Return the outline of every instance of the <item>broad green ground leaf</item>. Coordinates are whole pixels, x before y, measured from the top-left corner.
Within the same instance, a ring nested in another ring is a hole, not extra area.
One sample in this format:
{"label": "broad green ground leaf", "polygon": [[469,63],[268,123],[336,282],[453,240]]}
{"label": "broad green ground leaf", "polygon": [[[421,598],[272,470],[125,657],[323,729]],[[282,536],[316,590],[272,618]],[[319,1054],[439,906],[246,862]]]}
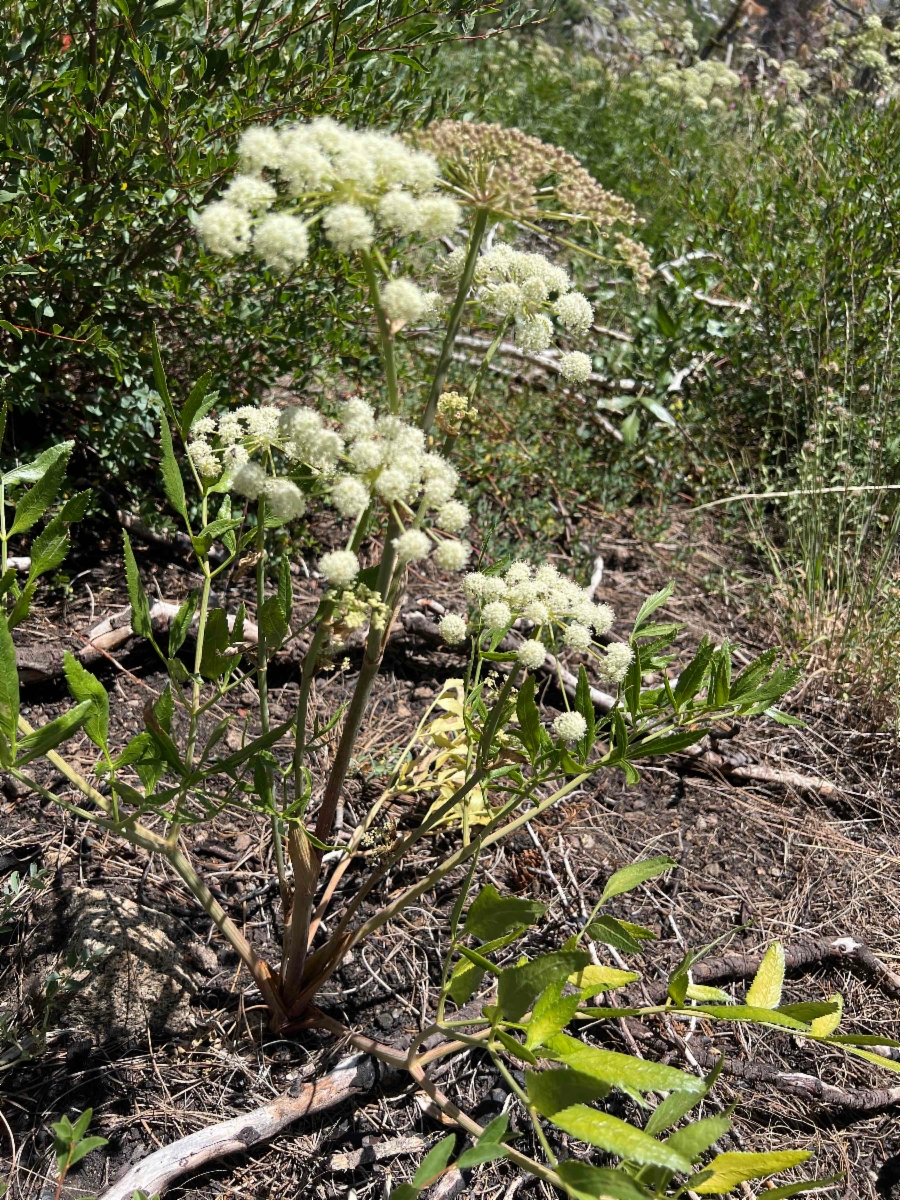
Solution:
{"label": "broad green ground leaf", "polygon": [[529,1009],[536,998],[546,987],[560,979],[567,979],[569,975],[590,963],[590,955],[581,951],[558,951],[538,958],[519,966],[505,969],[500,975],[498,983],[498,1003],[506,1019],[518,1022]]}
{"label": "broad green ground leaf", "polygon": [[799,1150],[788,1150],[762,1153],[729,1152],[718,1155],[709,1165],[712,1175],[695,1186],[688,1181],[688,1186],[699,1194],[706,1195],[726,1193],[740,1183],[748,1180],[764,1178],[796,1166],[810,1158],[810,1152]]}
{"label": "broad green ground leaf", "polygon": [[814,1018],[811,1023],[811,1032],[817,1036],[828,1036],[834,1034],[839,1027],[841,1022],[843,1009],[843,1000],[841,994],[835,993],[829,998],[836,1006],[834,1013]]}
{"label": "broad green ground leaf", "polygon": [[85,731],[93,743],[102,749],[107,746],[109,726],[109,697],[103,684],[90,672],[67,650],[64,654],[64,671],[71,695],[78,702],[89,701],[94,709],[84,724]]}
{"label": "broad green ground leaf", "polygon": [[777,941],[772,943],[767,950],[746,995],[745,1002],[748,1007],[765,1008],[775,1008],[780,1004],[785,972],[785,958],[783,945]]}
{"label": "broad green ground leaf", "polygon": [[587,928],[587,933],[590,938],[612,946],[623,953],[638,953],[642,950],[641,942],[645,940],[656,940],[656,935],[650,929],[606,915],[602,915],[594,920]]}
{"label": "broad green ground leaf", "polygon": [[609,1114],[577,1104],[557,1112],[551,1119],[554,1124],[576,1138],[630,1162],[660,1166],[674,1171],[689,1172],[692,1166],[685,1157],[626,1122]]}
{"label": "broad green ground leaf", "polygon": [[704,1090],[704,1080],[675,1068],[584,1043],[565,1034],[559,1034],[547,1043],[548,1056],[605,1083],[623,1090],[636,1092],[663,1091],[699,1092]]}
{"label": "broad green ground leaf", "polygon": [[693,1122],[677,1130],[668,1137],[665,1144],[676,1150],[694,1163],[717,1141],[731,1129],[732,1123],[726,1116],[711,1116]]}
{"label": "broad green ground leaf", "polygon": [[567,1068],[553,1068],[541,1071],[525,1070],[526,1088],[530,1101],[541,1115],[550,1118],[557,1112],[577,1104],[588,1104],[606,1097],[611,1089],[608,1085],[578,1071]]}
{"label": "broad green ground leaf", "polygon": [[557,1173],[562,1181],[567,1193],[575,1200],[650,1200],[650,1194],[638,1182],[622,1171],[609,1168],[599,1168],[575,1159],[568,1159],[557,1166]]}
{"label": "broad green ground leaf", "polygon": [[455,1134],[449,1134],[429,1150],[413,1177],[413,1186],[420,1188],[426,1187],[442,1174],[446,1168],[454,1151],[456,1139]]}
{"label": "broad green ground leaf", "polygon": [[548,905],[516,897],[501,897],[493,885],[482,888],[469,908],[463,928],[465,934],[474,936],[483,942],[493,941],[514,930],[522,930],[536,923],[546,912]]}
{"label": "broad green ground leaf", "polygon": [[593,996],[599,993],[624,987],[640,978],[639,974],[610,967],[591,963],[580,971],[572,974],[568,981],[583,992],[587,996]]}
{"label": "broad green ground leaf", "polygon": [[631,891],[642,883],[659,876],[677,865],[674,860],[667,856],[660,856],[655,858],[636,862],[618,870],[609,878],[600,899],[601,905],[616,896]]}
{"label": "broad green ground leaf", "polygon": [[25,737],[17,745],[16,765],[20,767],[48,753],[77,732],[84,724],[92,710],[92,703],[88,699]]}

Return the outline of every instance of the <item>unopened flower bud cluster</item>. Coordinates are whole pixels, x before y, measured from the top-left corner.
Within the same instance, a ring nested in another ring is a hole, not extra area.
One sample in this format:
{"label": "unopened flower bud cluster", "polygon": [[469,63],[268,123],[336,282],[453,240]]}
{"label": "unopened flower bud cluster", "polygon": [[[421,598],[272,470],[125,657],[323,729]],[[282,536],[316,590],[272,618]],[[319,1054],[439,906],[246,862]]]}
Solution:
{"label": "unopened flower bud cluster", "polygon": [[[378,229],[390,236],[418,235],[430,240],[450,234],[460,222],[460,208],[454,200],[438,191],[439,167],[432,154],[411,148],[399,138],[384,132],[356,132],[326,117],[281,127],[253,126],[244,132],[239,146],[240,170],[221,197],[202,210],[198,231],[209,252],[228,258],[250,249],[271,268],[284,274],[305,263],[309,252],[308,216],[318,214],[325,238],[337,251],[347,254],[372,248]],[[410,311],[415,305],[402,288],[395,288],[394,308]],[[427,305],[405,320],[415,320],[427,310]],[[278,201],[287,201],[288,208],[276,209]]]}

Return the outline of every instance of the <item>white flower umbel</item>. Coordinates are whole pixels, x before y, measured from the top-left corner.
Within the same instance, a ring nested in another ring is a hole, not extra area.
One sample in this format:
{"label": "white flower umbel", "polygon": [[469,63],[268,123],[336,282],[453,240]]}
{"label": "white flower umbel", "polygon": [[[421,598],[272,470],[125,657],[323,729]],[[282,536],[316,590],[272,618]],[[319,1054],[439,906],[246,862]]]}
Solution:
{"label": "white flower umbel", "polygon": [[298,217],[282,213],[272,213],[263,218],[254,231],[253,240],[253,247],[266,264],[282,272],[286,272],[306,262],[309,251],[309,241],[307,229],[302,220]]}
{"label": "white flower umbel", "polygon": [[433,554],[433,559],[438,568],[447,572],[457,572],[463,570],[467,564],[471,553],[471,548],[463,542],[444,540],[438,545]]}
{"label": "white flower umbel", "polygon": [[322,222],[326,236],[338,251],[347,254],[359,250],[369,250],[374,240],[374,223],[368,213],[358,205],[348,203],[335,205],[325,211]]}
{"label": "white flower umbel", "polygon": [[223,200],[212,203],[204,209],[199,219],[198,228],[201,239],[210,252],[221,257],[231,257],[247,249],[251,231],[251,223],[248,213],[242,208]]}
{"label": "white flower umbel", "polygon": [[548,349],[552,342],[553,328],[549,318],[542,313],[527,315],[516,322],[516,343],[522,350],[532,353],[539,353]]}
{"label": "white flower umbel", "polygon": [[432,544],[430,539],[424,531],[416,529],[410,529],[403,532],[394,542],[398,560],[401,564],[420,560],[428,556]]}
{"label": "white flower umbel", "polygon": [[585,719],[579,712],[566,712],[557,716],[553,723],[553,730],[564,743],[575,743],[585,736],[587,726]]}
{"label": "white flower umbel", "polygon": [[566,627],[563,636],[564,645],[571,650],[583,652],[588,650],[592,642],[592,632],[588,626],[577,623],[572,623]]}
{"label": "white flower umbel", "polygon": [[389,281],[381,290],[381,300],[386,313],[394,321],[407,324],[418,320],[428,308],[428,302],[424,293],[411,279],[399,278]]}
{"label": "white flower umbel", "polygon": [[418,231],[430,239],[449,236],[461,221],[461,210],[454,200],[441,196],[430,196],[422,199],[418,204],[419,216]]}
{"label": "white flower umbel", "polygon": [[370,492],[365,483],[356,476],[346,475],[337,478],[332,484],[330,494],[332,504],[343,517],[357,517],[364,511],[370,500]]}
{"label": "white flower umbel", "polygon": [[592,370],[591,360],[587,354],[579,351],[573,351],[562,356],[560,360],[560,374],[568,381],[577,383],[584,382],[590,377]]}
{"label": "white flower umbel", "polygon": [[596,634],[601,635],[606,634],[615,622],[615,614],[613,609],[608,605],[604,604],[594,605],[592,615],[591,624]]}
{"label": "white flower umbel", "polygon": [[225,190],[223,197],[225,201],[239,208],[252,212],[270,207],[277,197],[277,193],[275,188],[257,175],[240,174],[236,176]]}
{"label": "white flower umbel", "polygon": [[579,292],[574,291],[560,295],[553,306],[553,311],[557,317],[566,328],[575,330],[583,333],[589,329],[593,320],[593,308],[585,296]]}
{"label": "white flower umbel", "polygon": [[327,553],[320,558],[319,569],[327,582],[337,587],[344,588],[351,587],[359,571],[359,565],[357,557],[351,550],[338,550]]}
{"label": "white flower umbel", "polygon": [[215,478],[221,473],[222,465],[213,448],[202,437],[188,444],[187,451],[199,475],[204,478]]}
{"label": "white flower umbel", "polygon": [[405,236],[419,231],[421,218],[419,201],[409,193],[401,190],[387,192],[381,199],[377,208],[377,216],[383,226]]}
{"label": "white flower umbel", "polygon": [[267,477],[263,468],[254,462],[246,462],[239,468],[235,474],[232,485],[233,490],[251,500],[257,499],[265,486]]}
{"label": "white flower umbel", "polygon": [[487,603],[482,612],[482,618],[487,629],[496,630],[507,628],[512,622],[512,611],[505,601],[497,599]]}
{"label": "white flower umbel", "polygon": [[282,148],[278,135],[274,129],[263,126],[251,126],[242,133],[239,143],[239,156],[242,168],[248,172],[257,173],[266,168],[276,168],[281,164]]}
{"label": "white flower umbel", "polygon": [[304,514],[306,506],[304,496],[298,487],[290,480],[282,478],[267,479],[264,490],[267,507],[274,517],[284,522],[288,522],[296,519]]}
{"label": "white flower umbel", "polygon": [[457,645],[465,641],[467,633],[467,624],[464,618],[456,614],[449,613],[444,616],[439,623],[439,630],[442,638],[448,645]]}
{"label": "white flower umbel", "polygon": [[617,684],[622,682],[634,657],[631,647],[624,643],[619,642],[610,644],[606,649],[606,656],[598,663],[598,671],[601,677],[607,682]]}
{"label": "white flower umbel", "polygon": [[525,669],[536,670],[542,666],[546,657],[546,648],[540,640],[531,639],[522,643],[517,652],[516,656],[518,661]]}
{"label": "white flower umbel", "polygon": [[366,437],[372,434],[375,428],[375,419],[373,407],[360,397],[351,397],[341,406],[339,416],[344,436],[350,439]]}
{"label": "white flower umbel", "polygon": [[436,522],[439,527],[449,533],[456,534],[469,525],[471,518],[469,510],[465,504],[457,500],[450,500],[443,504],[439,509],[436,516]]}

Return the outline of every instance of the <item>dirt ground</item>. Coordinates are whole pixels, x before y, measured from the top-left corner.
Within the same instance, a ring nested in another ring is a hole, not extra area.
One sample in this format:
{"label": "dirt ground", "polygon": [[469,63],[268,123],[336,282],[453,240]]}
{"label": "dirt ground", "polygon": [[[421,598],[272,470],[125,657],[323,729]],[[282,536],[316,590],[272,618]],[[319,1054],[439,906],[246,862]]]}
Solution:
{"label": "dirt ground", "polygon": [[[336,1062],[343,1050],[319,1031],[278,1038],[268,1030],[259,997],[190,894],[158,862],[105,836],[7,781],[0,799],[0,947],[0,1075],[3,1170],[14,1198],[56,1200],[49,1124],[92,1106],[92,1130],[109,1140],[69,1176],[62,1197],[94,1195],[134,1160],[208,1124],[251,1110]],[[671,853],[680,867],[617,905],[616,914],[652,926],[660,939],[637,966],[651,987],[691,948],[726,934],[728,950],[751,954],[777,937],[788,945],[844,935],[865,942],[890,968],[900,960],[897,764],[893,734],[871,732],[840,700],[807,692],[793,708],[807,726],[787,729],[767,720],[743,727],[728,749],[748,762],[825,778],[837,786],[830,796],[783,783],[740,780],[676,756],[643,767],[641,783],[628,788],[621,775],[608,774],[483,858],[478,877],[507,892],[549,901],[549,913],[526,945],[554,949],[577,926],[613,868],[650,854]],[[296,1124],[267,1145],[217,1163],[168,1192],[174,1198],[302,1196],[380,1198],[413,1173],[425,1147],[444,1131],[408,1087],[385,1086],[355,1103]],[[809,1147],[815,1174],[845,1173],[833,1196],[900,1197],[900,1132],[891,1106],[865,1111],[798,1098],[777,1086],[722,1074],[717,1094],[722,1105],[736,1104],[734,1148]],[[450,887],[424,900],[354,953],[319,1000],[345,1023],[401,1045],[427,1021],[455,891]],[[597,596],[617,608],[621,636],[642,599],[672,574],[678,589],[666,612],[686,625],[679,643],[689,649],[704,632],[728,637],[748,657],[766,648],[766,628],[752,621],[740,584],[713,597],[703,579],[718,550],[674,529],[668,542],[642,547],[615,524],[595,530],[594,543],[606,566]],[[348,823],[377,792],[388,761],[444,681],[461,673],[462,657],[408,638],[393,641],[372,702],[347,798]],[[261,823],[224,816],[187,839],[222,903],[263,951],[281,941],[273,876]],[[99,555],[78,564],[68,597],[36,611],[19,639],[22,646],[79,648],[87,631],[127,602],[116,557]],[[698,1029],[696,1043],[726,1051],[732,1060],[809,1073],[843,1089],[893,1086],[878,1068],[768,1031]],[[898,998],[848,966],[826,964],[790,978],[786,1000],[844,997],[846,1030],[897,1035]],[[165,683],[149,653],[138,646],[95,668],[112,692],[114,743],[142,728],[142,707]],[[440,1085],[477,1119],[485,1122],[509,1105],[508,1092],[487,1059],[470,1053],[444,1069]],[[150,593],[177,601],[195,582],[176,553],[144,547],[139,556]],[[543,1190],[502,1163],[476,1168],[465,1188],[486,1200]],[[34,725],[50,720],[70,703],[58,682],[24,688],[22,711]],[[317,691],[318,708],[330,712],[354,683],[360,656],[351,650],[349,668],[322,675]],[[274,670],[273,720],[286,719],[297,687],[296,665],[288,662]],[[297,608],[312,611],[317,589],[301,570],[294,579]],[[411,575],[410,603],[437,592],[434,579]],[[76,766],[92,762],[91,747],[76,741],[68,746]],[[629,1049],[629,1029],[613,1023],[608,1044]],[[387,895],[432,853],[426,848],[406,874],[385,879]],[[667,1061],[688,1067],[689,1047],[671,1044]],[[36,872],[33,886],[16,893],[9,880]],[[527,1153],[531,1137],[512,1106],[511,1115]]]}

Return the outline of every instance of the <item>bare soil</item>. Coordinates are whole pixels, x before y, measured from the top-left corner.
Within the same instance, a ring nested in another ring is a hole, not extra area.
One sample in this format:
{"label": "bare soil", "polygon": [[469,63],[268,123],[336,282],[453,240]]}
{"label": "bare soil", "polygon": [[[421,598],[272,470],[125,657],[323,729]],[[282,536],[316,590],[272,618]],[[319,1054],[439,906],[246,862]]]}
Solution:
{"label": "bare soil", "polygon": [[[141,1156],[203,1126],[250,1110],[335,1062],[342,1048],[317,1031],[278,1038],[269,1031],[258,994],[189,894],[162,866],[6,781],[0,801],[0,869],[3,880],[37,871],[35,885],[0,909],[0,1087],[3,1097],[0,1142],[13,1197],[54,1200],[56,1188],[49,1124],[92,1106],[92,1130],[109,1140],[70,1175],[61,1196],[93,1195]],[[729,950],[751,953],[777,937],[787,944],[846,935],[867,943],[889,967],[900,960],[897,765],[893,735],[868,730],[842,702],[822,691],[793,705],[807,726],[787,729],[767,720],[744,726],[730,745],[749,761],[826,778],[838,786],[830,798],[776,783],[740,784],[676,756],[644,767],[639,786],[609,774],[482,859],[479,875],[505,891],[550,902],[548,916],[525,945],[556,947],[577,925],[614,867],[664,851],[679,861],[677,872],[619,902],[618,915],[652,926],[660,938],[639,965],[649,985],[663,979],[687,950],[724,935]],[[387,1145],[404,1136],[431,1143],[443,1129],[408,1086],[388,1083],[359,1102],[299,1123],[266,1146],[217,1164],[169,1192],[175,1197],[380,1196],[412,1173],[421,1155]],[[802,1100],[775,1087],[723,1075],[717,1093],[722,1104],[736,1103],[734,1145],[748,1150],[798,1145],[813,1150],[815,1174],[845,1173],[833,1196],[900,1196],[900,1134],[892,1108],[865,1112]],[[592,534],[606,567],[598,596],[616,607],[621,636],[642,599],[673,574],[679,589],[666,611],[686,625],[680,641],[687,652],[704,632],[729,637],[746,657],[766,648],[767,630],[751,615],[746,583],[711,595],[708,577],[722,553],[674,526],[665,543],[642,546],[616,523]],[[451,886],[424,900],[354,954],[320,997],[323,1009],[385,1041],[402,1044],[427,1021],[455,890]],[[377,792],[388,763],[442,683],[462,672],[461,656],[407,639],[393,641],[371,707],[347,796],[346,819],[351,824]],[[280,943],[276,892],[262,824],[227,816],[186,836],[192,853],[230,912],[264,953]],[[766,1031],[698,1025],[694,1043],[741,1061],[806,1072],[844,1088],[891,1087],[879,1068]],[[79,648],[88,629],[126,603],[120,562],[109,554],[82,563],[69,595],[44,604],[22,630],[21,644]],[[846,1029],[896,1036],[900,1005],[868,979],[830,964],[790,979],[786,1000],[819,999],[843,993]],[[112,692],[113,740],[120,744],[142,727],[142,708],[165,684],[149,651],[139,646],[96,669]],[[487,1060],[471,1053],[444,1069],[440,1085],[477,1119],[485,1121],[509,1105],[507,1090]],[[140,556],[150,592],[176,601],[197,582],[173,554],[145,549]],[[476,1169],[466,1189],[490,1200],[541,1190],[500,1163]],[[25,689],[22,710],[34,725],[50,720],[69,704],[61,684]],[[315,702],[329,713],[352,688],[359,659],[351,648],[348,667],[321,675]],[[274,671],[273,719],[286,719],[296,693],[297,665],[287,662]],[[294,579],[297,611],[313,611],[318,589],[302,570]],[[435,851],[427,846],[416,861],[385,880],[381,896],[391,893]],[[437,580],[411,575],[412,601],[438,594]],[[388,1146],[381,1160],[352,1168],[352,1150]],[[77,765],[88,770],[93,748],[76,740],[68,748]],[[671,1043],[668,1061],[690,1068],[689,1045]],[[629,1028],[613,1023],[606,1036],[631,1049]],[[512,1107],[526,1149],[531,1137]],[[249,697],[237,695],[235,709],[249,711]],[[635,1117],[630,1100],[614,1110]]]}

